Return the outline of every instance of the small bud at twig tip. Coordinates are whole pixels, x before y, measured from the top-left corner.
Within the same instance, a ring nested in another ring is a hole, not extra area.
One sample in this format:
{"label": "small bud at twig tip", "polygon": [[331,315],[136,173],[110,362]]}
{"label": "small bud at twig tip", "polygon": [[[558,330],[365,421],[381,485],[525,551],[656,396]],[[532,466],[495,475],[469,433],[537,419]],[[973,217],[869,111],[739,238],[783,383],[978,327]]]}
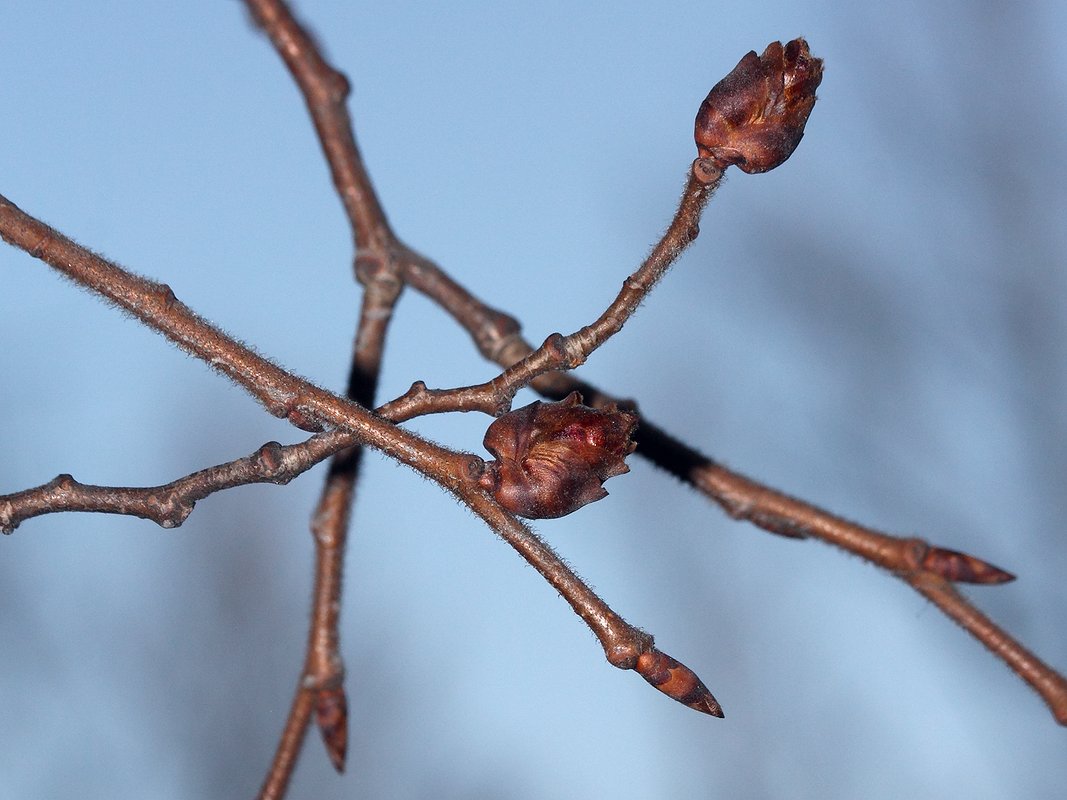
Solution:
{"label": "small bud at twig tip", "polygon": [[693,709],[712,716],[723,718],[724,714],[719,703],[692,670],[659,650],[654,649],[640,654],[634,668],[646,681],[669,697]]}

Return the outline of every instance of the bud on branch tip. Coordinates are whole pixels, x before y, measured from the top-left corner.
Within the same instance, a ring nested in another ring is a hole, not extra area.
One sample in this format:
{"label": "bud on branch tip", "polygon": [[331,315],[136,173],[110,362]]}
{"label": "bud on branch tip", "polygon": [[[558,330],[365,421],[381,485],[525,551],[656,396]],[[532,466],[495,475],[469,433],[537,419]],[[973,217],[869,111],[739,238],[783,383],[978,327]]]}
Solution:
{"label": "bud on branch tip", "polygon": [[692,670],[656,648],[639,655],[635,669],[648,683],[673,699],[695,710],[720,718],[725,717],[720,704]]}
{"label": "bud on branch tip", "polygon": [[714,86],[700,107],[695,124],[695,138],[700,157],[711,160],[720,170],[735,164],[745,173],[762,173],[775,168],[788,159],[801,140],[807,120],[816,101],[815,92],[822,79],[823,61],[811,56],[806,41],[798,38],[787,43],[772,42],[759,57],[753,50],[746,54],[729,74]]}
{"label": "bud on branch tip", "polygon": [[574,392],[560,402],[536,402],[505,414],[491,424],[484,437],[484,446],[496,459],[487,463],[479,483],[506,509],[520,516],[532,519],[561,517],[607,495],[601,484],[609,478],[629,471],[623,459],[636,448],[631,438],[637,425],[637,416],[614,406],[599,410],[583,406],[580,393]]}

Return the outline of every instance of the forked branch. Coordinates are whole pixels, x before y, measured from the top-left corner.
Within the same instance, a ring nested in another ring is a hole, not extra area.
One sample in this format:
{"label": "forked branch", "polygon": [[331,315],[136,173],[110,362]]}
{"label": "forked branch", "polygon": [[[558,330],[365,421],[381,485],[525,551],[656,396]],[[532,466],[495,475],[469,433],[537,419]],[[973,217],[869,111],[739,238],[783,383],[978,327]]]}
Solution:
{"label": "forked branch", "polygon": [[[865,559],[907,582],[1003,661],[1037,691],[1059,723],[1067,726],[1067,680],[1008,633],[994,624],[953,587],[952,582],[998,584],[1013,580],[1012,574],[975,557],[931,545],[920,539],[897,537],[857,524],[737,473],[667,433],[664,429],[642,416],[638,431],[636,453],[695,488],[736,519],[749,521],[765,530],[789,538],[816,538]],[[489,306],[461,286],[433,262],[425,258],[406,272],[406,283],[436,302],[465,328],[484,357],[502,366],[521,360],[535,350],[522,336],[520,323],[510,314]],[[549,373],[534,378],[530,386],[548,398],[560,399],[577,390],[591,406],[631,405],[587,383],[561,373]]]}
{"label": "forked branch", "polygon": [[[346,103],[349,83],[328,61],[282,0],[245,0],[252,16],[272,42],[302,92],[356,244],[355,273],[364,290],[345,399],[336,396],[276,366],[194,314],[166,286],[132,274],[81,247],[0,197],[0,236],[112,302],[238,383],[274,414],[316,434],[298,445],[268,443],[250,456],[203,470],[162,486],[142,488],[90,486],[63,474],[45,485],[0,498],[0,529],[7,534],[28,517],[59,511],[99,511],[143,517],[166,527],[180,526],[197,501],[216,491],[252,482],[285,483],[314,464],[334,456],[311,526],[316,548],[312,617],[301,680],[260,798],[283,797],[313,713],[317,717],[332,763],[344,767],[348,720],[338,631],[345,545],[363,446],[372,447],[428,476],[465,503],[554,587],[597,637],[611,665],[634,670],[661,692],[705,714],[723,716],[718,702],[693,672],[655,647],[652,636],[628,623],[594,593],[536,533],[515,516],[557,516],[599,496],[601,480],[622,470],[622,457],[631,450],[635,408],[567,375],[621,328],[699,231],[700,216],[729,165],[750,173],[771,170],[786,160],[799,143],[821,79],[822,64],[800,39],[747,54],[703,102],[694,125],[699,157],[692,163],[678,210],[662,238],[597,319],[569,335],[553,334],[538,348],[523,340],[517,320],[482,303],[431,261],[408,247],[392,231],[360,156]],[[975,557],[857,525],[735,473],[642,419],[636,451],[702,492],[732,516],[788,538],[817,538],[855,554],[903,579],[991,650],[1040,693],[1060,724],[1067,724],[1067,681],[959,595],[954,583],[999,584],[1014,576]],[[456,389],[431,389],[416,381],[406,394],[372,411],[389,322],[404,285],[412,285],[438,303],[468,331],[483,354],[503,369],[492,381]],[[497,416],[508,411],[518,390],[527,385],[556,400],[577,391],[597,410],[622,404],[628,411],[576,411],[576,394],[554,409],[511,412],[492,429],[505,449],[536,428],[540,437],[527,435],[540,462],[567,472],[557,484],[576,487],[567,502],[544,497],[545,483],[533,486],[533,500],[514,501],[499,489],[506,469],[523,471],[522,481],[536,480],[525,461],[487,468],[482,458],[441,448],[396,425],[419,414],[474,410]],[[588,472],[577,480],[575,463]]]}
{"label": "forked branch", "polygon": [[[521,358],[509,363],[499,376],[484,384],[449,390],[434,390],[417,381],[405,395],[386,407],[391,414],[404,418],[432,411],[479,411],[496,416],[509,410],[515,394],[540,376],[550,372],[574,369],[583,364],[590,354],[620,330],[659,280],[698,234],[701,214],[722,178],[722,171],[708,160],[698,158],[692,165],[682,198],[670,225],[649,256],[624,282],[619,294],[595,321],[567,336],[552,333],[538,349],[532,349]],[[407,273],[416,272],[428,263],[424,258],[415,263],[407,262]]]}

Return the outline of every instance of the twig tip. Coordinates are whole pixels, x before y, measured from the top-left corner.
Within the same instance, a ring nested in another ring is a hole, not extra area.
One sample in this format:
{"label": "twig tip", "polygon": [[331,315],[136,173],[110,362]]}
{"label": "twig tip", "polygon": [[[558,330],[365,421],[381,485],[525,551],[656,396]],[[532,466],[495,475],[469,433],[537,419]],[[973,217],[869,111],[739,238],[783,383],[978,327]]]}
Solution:
{"label": "twig tip", "polygon": [[646,681],[669,697],[697,711],[719,718],[725,718],[721,706],[712,694],[693,671],[665,653],[654,648],[640,655],[634,668]]}

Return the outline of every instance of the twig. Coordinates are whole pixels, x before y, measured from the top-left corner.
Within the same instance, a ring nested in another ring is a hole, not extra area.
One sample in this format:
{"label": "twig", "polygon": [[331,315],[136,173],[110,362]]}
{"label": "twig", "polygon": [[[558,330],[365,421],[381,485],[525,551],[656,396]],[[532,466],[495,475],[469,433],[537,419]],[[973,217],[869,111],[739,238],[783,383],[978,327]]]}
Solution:
{"label": "twig", "polygon": [[[344,681],[344,665],[339,642],[339,625],[344,559],[355,486],[364,449],[356,445],[334,455],[311,525],[316,551],[312,613],[302,678],[296,690],[288,718],[259,796],[265,800],[284,797],[313,709],[331,762],[340,773],[344,771],[348,736],[348,704]],[[379,373],[387,326],[400,289],[399,282],[381,279],[370,283],[365,289],[347,390],[347,397],[365,404],[372,403]]]}
{"label": "twig", "polygon": [[[1067,679],[992,622],[955,590],[950,581],[995,584],[1012,580],[1014,576],[982,560],[931,545],[920,539],[896,537],[843,519],[813,505],[800,501],[724,467],[642,417],[637,437],[637,453],[702,492],[734,518],[746,520],[770,532],[790,538],[816,538],[854,554],[893,573],[911,585],[1002,660],[1038,692],[1059,723],[1067,726]],[[438,265],[426,258],[410,265],[405,275],[407,283],[439,304],[466,329],[483,356],[504,367],[527,357],[535,350],[521,335],[519,322],[505,312],[489,307],[448,276]],[[568,375],[556,372],[539,375],[530,386],[549,398],[560,399],[577,390],[594,408],[626,403]]]}
{"label": "twig", "polygon": [[249,456],[198,471],[167,484],[142,488],[101,486],[82,484],[66,473],[40,486],[0,497],[0,532],[10,535],[24,520],[45,514],[70,511],[79,512],[96,512],[135,516],[153,521],[165,528],[179,527],[193,510],[196,502],[217,491],[253,483],[285,484],[350,443],[353,435],[342,431],[332,431],[314,435],[303,443],[284,446],[272,441],[265,444]]}
{"label": "twig", "polygon": [[694,483],[735,518],[747,520],[766,530],[785,535],[816,538],[857,555],[895,574],[937,605],[939,609],[977,639],[1038,692],[1059,724],[1067,725],[1067,680],[1009,634],[996,626],[953,587],[951,581],[985,584],[998,584],[1014,579],[1011,575],[978,559],[933,546],[920,539],[895,537],[846,520],[817,507],[771,489],[705,458],[704,463],[694,464],[689,473]]}
{"label": "twig", "polygon": [[244,0],[257,24],[269,38],[301,90],[329,167],[335,187],[347,214],[357,248],[372,251],[386,250],[395,240],[360,156],[345,103],[351,89],[345,75],[332,67],[324,58],[309,33],[305,30],[282,0]]}
{"label": "twig", "polygon": [[[385,330],[400,288],[406,266],[423,258],[398,240],[389,227],[359,153],[345,102],[348,91],[347,79],[327,63],[311,38],[281,0],[247,0],[251,12],[277,49],[303,93],[339,193],[349,215],[357,250],[357,274],[367,287],[348,395],[369,406],[377,379]],[[663,692],[704,712],[721,715],[717,702],[689,669],[652,648],[651,638],[625,624],[534,534],[475,491],[464,499],[499,533],[533,564],[563,595],[597,633],[612,664],[636,669]],[[317,548],[316,599],[305,679],[308,684],[330,686],[320,694],[320,727],[324,700],[329,710],[343,709],[330,718],[344,717],[336,627],[338,599],[340,588],[340,556],[360,450],[355,449],[335,458],[315,521]],[[280,797],[285,790],[302,738],[294,729],[307,727],[308,706],[297,697],[261,797]],[[442,402],[429,401],[407,410],[389,403],[378,412],[395,421],[444,408]],[[648,282],[647,291],[678,252],[674,252],[655,276],[638,273]],[[375,306],[372,294],[376,285],[392,295]],[[328,727],[322,729],[336,767],[343,763],[330,746]],[[598,629],[597,621],[615,616],[615,624]],[[629,660],[612,654],[624,650],[633,654]],[[666,246],[678,235],[673,225]],[[686,193],[708,197],[711,191]],[[618,328],[626,318],[616,313]],[[695,218],[686,230],[695,233]]]}
{"label": "twig", "polygon": [[[365,288],[345,396],[369,408],[374,402],[388,325],[402,289],[399,267],[393,253],[401,249],[389,226],[359,152],[346,104],[349,91],[348,80],[322,57],[314,41],[283,1],[275,0],[246,0],[250,12],[276,49],[302,92],[337,191],[349,219],[356,255],[354,272]],[[278,746],[259,796],[267,800],[285,795],[313,707],[330,760],[340,773],[344,768],[348,740],[347,701],[339,639],[339,623],[344,560],[351,511],[363,450],[358,446],[334,455],[311,526],[316,550],[312,611],[304,669]]]}
{"label": "twig", "polygon": [[463,498],[472,509],[556,589],[586,623],[600,642],[609,663],[621,669],[633,669],[658,690],[693,709],[717,717],[723,717],[722,708],[701,681],[691,670],[655,648],[652,636],[629,624],[588,587],[538,535],[483,494],[472,493]]}
{"label": "twig", "polygon": [[920,570],[899,575],[908,583],[1005,663],[1038,693],[1059,724],[1067,726],[1067,680],[963,597],[951,582],[929,572]]}
{"label": "twig", "polygon": [[354,433],[359,443],[370,446],[434,479],[450,491],[478,477],[482,461],[474,455],[452,452],[394,425],[355,403],[337,396],[278,367],[195,314],[176,298],[168,286],[136,276],[83,248],[26,213],[0,195],[0,237],[60,271],[80,285],[107,298],[191,354],[203,360],[253,395],[271,413],[305,429],[319,429],[328,424]]}
{"label": "twig", "polygon": [[[645,261],[625,281],[617,296],[595,321],[567,336],[556,333],[550,334],[539,348],[529,350],[519,358],[507,363],[497,361],[506,369],[487,383],[454,389],[429,389],[421,382],[416,382],[405,395],[385,407],[392,414],[403,418],[431,412],[456,411],[478,411],[497,416],[509,410],[515,393],[545,373],[579,367],[591,353],[621,329],[655,285],[699,233],[699,221],[704,208],[721,181],[722,171],[705,158],[693,162],[679,206],[668,228]],[[405,260],[405,277],[426,271],[432,263],[421,257]],[[458,289],[458,283],[442,281],[438,284],[446,290]],[[465,300],[454,296],[452,300],[462,307]],[[505,315],[497,315],[497,321],[506,321]]]}

